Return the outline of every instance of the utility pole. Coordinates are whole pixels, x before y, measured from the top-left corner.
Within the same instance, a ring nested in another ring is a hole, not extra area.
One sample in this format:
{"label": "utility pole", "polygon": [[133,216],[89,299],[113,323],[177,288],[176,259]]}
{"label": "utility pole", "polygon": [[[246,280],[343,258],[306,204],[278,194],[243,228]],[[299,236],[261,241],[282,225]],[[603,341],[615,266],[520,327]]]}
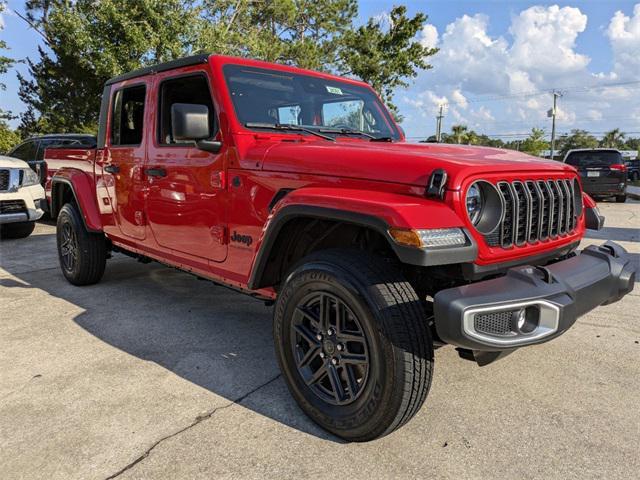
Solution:
{"label": "utility pole", "polygon": [[443,109],[444,111],[444,106],[442,103],[439,108],[439,113],[437,117],[436,142],[439,143],[441,142],[442,124],[442,119],[444,118]]}
{"label": "utility pole", "polygon": [[548,117],[552,117],[551,149],[550,156],[552,160],[554,158],[555,150],[556,125],[557,105],[557,99],[563,95],[561,93],[554,90],[552,93],[553,95],[553,108],[548,111]]}

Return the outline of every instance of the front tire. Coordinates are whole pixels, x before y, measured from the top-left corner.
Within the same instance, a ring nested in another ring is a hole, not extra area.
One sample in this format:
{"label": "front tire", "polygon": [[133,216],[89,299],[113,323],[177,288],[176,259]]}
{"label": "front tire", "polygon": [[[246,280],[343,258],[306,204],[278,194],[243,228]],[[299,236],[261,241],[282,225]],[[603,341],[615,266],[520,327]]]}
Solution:
{"label": "front tire", "polygon": [[414,290],[394,265],[374,256],[354,250],[331,250],[309,255],[290,274],[278,298],[274,313],[274,337],[277,356],[286,381],[293,396],[305,413],[323,428],[345,439],[353,441],[368,441],[387,435],[403,425],[417,413],[426,398],[431,382],[433,366],[433,346],[426,313]]}
{"label": "front tire", "polygon": [[0,225],[0,238],[5,239],[16,239],[25,238],[29,236],[34,231],[35,227],[35,222],[20,222],[18,223],[12,223]]}
{"label": "front tire", "polygon": [[94,284],[100,281],[104,273],[107,255],[105,238],[103,234],[89,232],[86,228],[77,207],[73,204],[67,203],[62,208],[58,216],[56,237],[60,264],[63,275],[72,284],[80,286]]}
{"label": "front tire", "polygon": [[625,203],[626,201],[627,196],[625,195],[619,195],[615,197],[616,203]]}

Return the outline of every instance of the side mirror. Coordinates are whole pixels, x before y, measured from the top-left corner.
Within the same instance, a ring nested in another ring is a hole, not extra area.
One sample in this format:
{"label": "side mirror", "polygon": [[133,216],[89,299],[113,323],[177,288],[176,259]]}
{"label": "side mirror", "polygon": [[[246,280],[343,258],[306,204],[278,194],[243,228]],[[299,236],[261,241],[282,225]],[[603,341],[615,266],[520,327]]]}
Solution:
{"label": "side mirror", "polygon": [[171,120],[172,136],[175,141],[195,141],[197,148],[213,153],[218,153],[222,147],[222,143],[218,141],[207,140],[210,135],[209,114],[209,110],[206,105],[194,104],[176,103],[171,106]]}
{"label": "side mirror", "polygon": [[194,104],[176,103],[171,106],[171,120],[172,136],[175,141],[195,141],[208,138],[210,129],[209,124],[209,114],[208,107],[204,105]]}

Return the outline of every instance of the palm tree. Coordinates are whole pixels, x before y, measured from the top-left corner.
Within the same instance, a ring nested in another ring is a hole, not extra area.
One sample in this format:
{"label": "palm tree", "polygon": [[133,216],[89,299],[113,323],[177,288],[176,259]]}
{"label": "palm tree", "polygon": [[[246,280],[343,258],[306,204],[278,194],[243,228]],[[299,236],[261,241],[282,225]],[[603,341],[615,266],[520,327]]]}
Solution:
{"label": "palm tree", "polygon": [[467,135],[467,126],[463,125],[453,125],[451,128],[452,134],[455,138],[457,144],[462,144],[464,141]]}
{"label": "palm tree", "polygon": [[619,128],[617,128],[605,133],[600,143],[600,146],[608,148],[619,148],[623,144],[625,137],[625,133],[621,132]]}

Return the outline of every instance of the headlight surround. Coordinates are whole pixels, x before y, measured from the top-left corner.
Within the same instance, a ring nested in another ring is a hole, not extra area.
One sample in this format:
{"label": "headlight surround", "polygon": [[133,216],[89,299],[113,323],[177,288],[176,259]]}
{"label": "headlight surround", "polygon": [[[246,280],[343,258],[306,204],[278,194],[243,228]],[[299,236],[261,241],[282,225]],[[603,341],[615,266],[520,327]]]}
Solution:
{"label": "headlight surround", "polygon": [[465,198],[465,206],[469,219],[478,232],[484,235],[491,234],[498,227],[504,216],[504,205],[503,198],[494,185],[484,180],[480,180],[473,183],[467,190]]}
{"label": "headlight surround", "polygon": [[20,184],[22,186],[30,186],[39,184],[40,182],[39,176],[32,169],[28,168],[29,169],[21,169],[20,174],[21,181]]}
{"label": "headlight surround", "polygon": [[465,201],[468,216],[474,226],[479,221],[483,206],[484,201],[481,188],[478,183],[474,183],[468,189]]}

